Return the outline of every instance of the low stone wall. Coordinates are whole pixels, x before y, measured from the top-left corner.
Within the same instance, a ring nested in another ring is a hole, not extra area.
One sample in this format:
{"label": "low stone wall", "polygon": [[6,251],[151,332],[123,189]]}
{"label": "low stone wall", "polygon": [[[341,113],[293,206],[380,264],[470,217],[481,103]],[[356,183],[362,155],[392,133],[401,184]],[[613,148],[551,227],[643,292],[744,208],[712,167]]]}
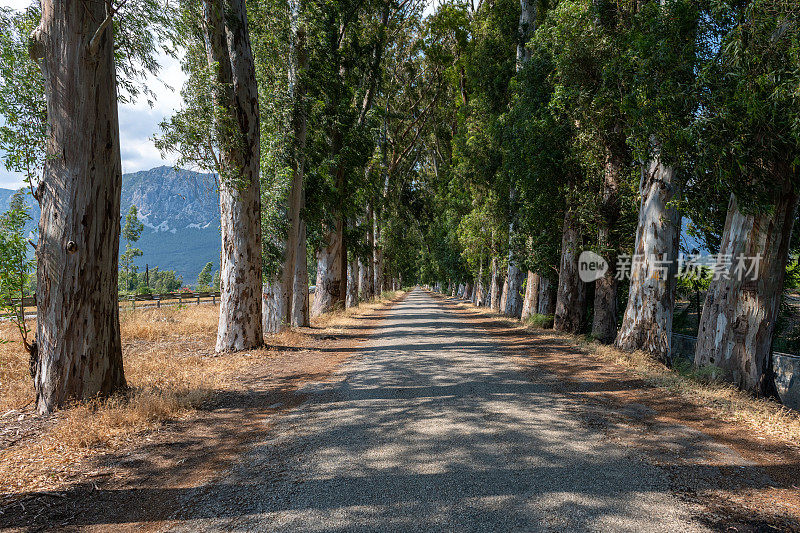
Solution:
{"label": "low stone wall", "polygon": [[[796,410],[800,410],[800,356],[774,352],[772,360],[776,388],[782,403],[786,406]],[[696,342],[696,337],[673,333],[671,345],[672,357],[694,361]]]}

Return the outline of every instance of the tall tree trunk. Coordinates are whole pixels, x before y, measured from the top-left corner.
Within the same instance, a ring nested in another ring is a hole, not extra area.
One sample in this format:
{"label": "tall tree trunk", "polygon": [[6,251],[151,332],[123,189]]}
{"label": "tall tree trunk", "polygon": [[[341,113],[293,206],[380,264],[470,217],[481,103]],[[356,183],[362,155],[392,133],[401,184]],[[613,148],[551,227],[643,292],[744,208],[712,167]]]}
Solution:
{"label": "tall tree trunk", "polygon": [[476,287],[474,301],[475,305],[480,307],[484,305],[485,296],[484,292],[483,281],[483,259],[481,259],[478,276],[476,283]]}
{"label": "tall tree trunk", "polygon": [[[735,196],[731,198],[718,258],[732,258],[730,265],[718,261],[715,270],[722,275],[710,283],[703,309],[696,346],[695,363],[699,366],[713,366],[720,370],[717,376],[730,380],[740,388],[762,394],[769,391],[771,378],[769,363],[775,325],[782,293],[789,246],[798,203],[798,191],[789,181],[777,192],[773,210],[767,213],[747,215],[740,211]],[[745,272],[747,268],[753,268],[753,273]]]}
{"label": "tall tree trunk", "polygon": [[581,245],[581,230],[579,222],[573,212],[569,208],[566,212],[562,232],[562,245],[554,324],[555,330],[573,333],[578,333],[581,329],[585,313],[586,301],[586,290],[584,282],[579,277],[578,261]]}
{"label": "tall tree trunk", "polygon": [[670,364],[670,349],[680,235],[681,217],[677,209],[668,205],[676,194],[674,169],[663,165],[657,153],[648,166],[643,168],[640,183],[640,194],[641,198],[634,253],[637,260],[631,262],[629,298],[623,322],[616,340],[617,347],[627,351],[641,350],[649,353],[666,364]]}
{"label": "tall tree trunk", "polygon": [[373,233],[374,239],[373,254],[374,284],[375,296],[380,297],[384,289],[383,251],[380,244],[381,230],[379,218],[377,210],[374,211],[373,226]]}
{"label": "tall tree trunk", "polygon": [[366,263],[363,259],[359,259],[358,264],[359,279],[358,284],[358,292],[360,301],[365,301],[369,299],[367,294],[368,288],[368,269]]}
{"label": "tall tree trunk", "polygon": [[218,352],[235,351],[253,348],[263,344],[262,317],[262,275],[261,204],[259,178],[260,158],[260,141],[258,95],[254,64],[249,37],[245,0],[204,0],[206,43],[209,66],[216,71],[217,90],[214,96],[217,118],[215,126],[220,148],[220,200],[222,241],[220,314],[216,346]]}
{"label": "tall tree trunk", "polygon": [[498,312],[500,308],[501,292],[501,284],[497,257],[492,257],[492,266],[490,292],[490,308]]}
{"label": "tall tree trunk", "polygon": [[358,291],[359,275],[358,277],[359,270],[358,266],[359,262],[355,259],[349,263],[347,269],[347,288],[345,305],[347,309],[358,305]]}
{"label": "tall tree trunk", "polygon": [[306,227],[305,221],[301,218],[299,228],[297,257],[295,263],[295,271],[292,309],[291,314],[291,323],[292,327],[306,327],[310,326],[309,306],[309,290],[308,275],[307,252]]}
{"label": "tall tree trunk", "polygon": [[[292,42],[293,56],[290,66],[290,85],[293,92],[292,126],[294,135],[292,148],[293,152],[291,160],[292,178],[288,201],[288,233],[284,251],[284,260],[282,268],[282,295],[283,301],[280,307],[286,314],[286,319],[277,324],[279,328],[290,325],[294,320],[295,290],[300,250],[299,241],[301,221],[301,213],[305,203],[304,184],[304,170],[307,120],[304,101],[306,92],[303,77],[308,64],[305,43],[305,30],[302,25],[294,29]],[[301,261],[305,264],[305,256]],[[298,15],[294,12],[293,19]],[[294,11],[297,6],[291,6]]]}
{"label": "tall tree trunk", "polygon": [[539,275],[528,270],[526,288],[522,311],[520,317],[523,321],[528,319],[532,315],[537,313],[538,309],[538,302],[540,279]]}
{"label": "tall tree trunk", "polygon": [[272,335],[281,331],[285,328],[287,313],[284,307],[286,301],[282,294],[284,290],[280,276],[277,276],[263,285],[263,305],[262,309],[263,315],[262,319],[264,331],[264,336]]}
{"label": "tall tree trunk", "polygon": [[374,214],[372,205],[370,203],[367,210],[367,217],[369,249],[369,257],[365,258],[366,271],[366,285],[364,299],[367,300],[372,300],[375,296],[375,285],[374,252],[376,246],[373,223],[372,223]]}
{"label": "tall tree trunk", "polygon": [[521,292],[523,282],[525,278],[525,273],[514,263],[510,256],[507,283],[507,293],[504,310],[505,315],[511,317],[520,318],[523,304],[523,296]]}
{"label": "tall tree trunk", "polygon": [[520,0],[520,5],[521,9],[518,30],[518,34],[519,40],[517,46],[517,54],[516,56],[517,70],[520,70],[525,63],[530,59],[531,53],[527,46],[527,42],[533,34],[536,28],[537,16],[538,0]]}
{"label": "tall tree trunk", "polygon": [[[514,247],[516,210],[515,206],[517,194],[516,188],[511,188],[509,202],[511,209],[511,221],[509,225],[509,245],[508,270],[501,303],[501,310],[506,316],[519,318],[522,312],[523,300],[521,289],[525,274],[519,267]],[[534,0],[520,0],[521,8],[518,29],[517,62],[517,71],[521,70],[530,57],[530,52],[527,48],[527,42],[535,30],[536,24],[538,2]]]}
{"label": "tall tree trunk", "polygon": [[619,186],[623,163],[610,155],[605,166],[602,194],[600,227],[598,231],[598,243],[601,255],[607,260],[609,267],[603,276],[596,281],[595,287],[594,310],[592,329],[592,335],[601,342],[607,344],[614,342],[617,332],[618,288],[619,282],[616,275],[617,249],[616,239],[612,234],[619,220]]}
{"label": "tall tree trunk", "polygon": [[555,313],[557,297],[557,284],[545,276],[540,276],[539,285],[538,314],[542,315],[553,316]]}
{"label": "tall tree trunk", "polygon": [[315,295],[311,316],[316,317],[333,310],[337,304],[342,304],[344,300],[340,292],[342,285],[341,280],[344,274],[341,270],[341,234],[335,230],[329,232],[326,239],[327,245],[317,251],[317,273]]}
{"label": "tall tree trunk", "polygon": [[47,414],[71,400],[109,394],[126,387],[123,370],[118,309],[118,257],[120,226],[121,169],[113,31],[110,25],[99,28],[106,17],[103,3],[60,0],[43,0],[40,24],[31,37],[33,58],[41,60],[46,95],[49,138],[43,179],[35,194],[41,206],[37,258],[37,357],[35,381],[37,411]]}

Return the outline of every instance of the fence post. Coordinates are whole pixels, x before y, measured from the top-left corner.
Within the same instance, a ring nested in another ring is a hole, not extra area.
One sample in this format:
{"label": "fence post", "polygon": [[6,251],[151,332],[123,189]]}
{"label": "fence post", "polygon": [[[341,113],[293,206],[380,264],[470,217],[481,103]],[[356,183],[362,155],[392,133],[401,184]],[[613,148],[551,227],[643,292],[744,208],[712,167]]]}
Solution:
{"label": "fence post", "polygon": [[200,303],[200,297],[198,294],[197,297],[196,302],[198,306]]}

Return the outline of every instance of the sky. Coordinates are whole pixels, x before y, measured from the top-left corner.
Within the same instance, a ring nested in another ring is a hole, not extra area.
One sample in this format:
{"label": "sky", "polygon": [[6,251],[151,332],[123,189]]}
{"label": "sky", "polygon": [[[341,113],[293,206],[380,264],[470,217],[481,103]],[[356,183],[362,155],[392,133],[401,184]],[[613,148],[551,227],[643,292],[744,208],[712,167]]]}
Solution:
{"label": "sky", "polygon": [[[156,95],[152,109],[144,97],[133,103],[119,105],[119,114],[122,168],[124,174],[149,169],[157,166],[174,164],[174,159],[163,160],[150,138],[159,131],[158,124],[180,107],[182,101],[179,92],[185,80],[185,75],[181,70],[178,61],[167,56],[162,56],[158,59],[162,67],[158,76],[147,79],[146,83]],[[22,186],[22,176],[8,172],[0,161],[0,188],[13,189]],[[30,0],[0,0],[0,6],[22,9],[31,4]]]}

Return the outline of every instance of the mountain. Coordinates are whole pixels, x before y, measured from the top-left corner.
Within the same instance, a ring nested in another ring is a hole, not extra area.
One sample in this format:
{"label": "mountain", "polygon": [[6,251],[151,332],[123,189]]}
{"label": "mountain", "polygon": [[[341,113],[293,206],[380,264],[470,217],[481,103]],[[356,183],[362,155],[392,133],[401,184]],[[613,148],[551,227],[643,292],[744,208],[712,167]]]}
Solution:
{"label": "mountain", "polygon": [[[121,212],[123,220],[131,205],[136,205],[139,217],[145,227],[140,239],[134,246],[143,250],[143,256],[136,259],[136,264],[141,268],[157,266],[162,270],[175,270],[177,274],[182,276],[185,284],[195,284],[198,273],[209,260],[218,268],[220,252],[220,228],[219,199],[214,176],[165,166],[154,169],[123,175],[121,202]],[[14,191],[0,188],[0,212],[6,211]],[[38,223],[40,212],[38,204],[27,196],[33,218],[29,229],[33,231]],[[121,254],[124,250],[125,242],[120,242]]]}

